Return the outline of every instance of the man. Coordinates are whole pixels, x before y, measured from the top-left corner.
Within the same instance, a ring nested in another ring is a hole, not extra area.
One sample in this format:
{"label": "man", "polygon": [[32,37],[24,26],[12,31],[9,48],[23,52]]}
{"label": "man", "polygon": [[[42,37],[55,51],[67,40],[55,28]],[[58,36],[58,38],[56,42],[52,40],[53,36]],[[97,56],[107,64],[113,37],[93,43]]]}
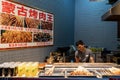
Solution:
{"label": "man", "polygon": [[84,42],[81,40],[80,40],[76,42],[77,50],[76,52],[75,50],[75,58],[76,62],[92,62],[93,64],[94,61],[92,51],[90,49],[86,48]]}

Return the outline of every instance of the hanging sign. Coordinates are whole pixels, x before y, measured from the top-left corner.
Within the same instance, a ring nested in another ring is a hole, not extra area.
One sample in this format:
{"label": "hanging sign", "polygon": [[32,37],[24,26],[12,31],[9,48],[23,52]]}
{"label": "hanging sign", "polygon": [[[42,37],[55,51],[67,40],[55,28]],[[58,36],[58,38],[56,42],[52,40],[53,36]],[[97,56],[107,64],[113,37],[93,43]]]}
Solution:
{"label": "hanging sign", "polygon": [[7,0],[0,0],[0,50],[3,49],[19,48],[28,47],[33,47],[46,46],[53,45],[53,33],[54,19],[54,15],[52,13],[48,13],[48,12],[33,8],[11,1]]}

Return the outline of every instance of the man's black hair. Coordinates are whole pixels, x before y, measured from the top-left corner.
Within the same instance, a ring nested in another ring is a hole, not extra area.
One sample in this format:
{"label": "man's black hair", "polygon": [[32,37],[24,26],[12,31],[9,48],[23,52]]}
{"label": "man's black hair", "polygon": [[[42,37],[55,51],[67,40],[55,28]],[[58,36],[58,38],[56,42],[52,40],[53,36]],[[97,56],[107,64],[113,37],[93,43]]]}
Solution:
{"label": "man's black hair", "polygon": [[84,45],[84,42],[81,40],[80,40],[76,42],[76,46],[80,45]]}

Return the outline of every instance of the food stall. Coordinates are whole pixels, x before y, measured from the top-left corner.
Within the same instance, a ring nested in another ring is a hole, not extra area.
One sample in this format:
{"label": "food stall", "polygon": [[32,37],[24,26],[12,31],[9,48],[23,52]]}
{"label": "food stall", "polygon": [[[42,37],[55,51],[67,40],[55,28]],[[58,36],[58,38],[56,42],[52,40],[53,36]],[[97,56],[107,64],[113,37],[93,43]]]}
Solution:
{"label": "food stall", "polygon": [[119,80],[120,78],[120,65],[113,63],[54,63],[50,64],[46,63],[32,62],[6,62],[8,63],[4,63],[0,65],[0,70],[1,72],[0,77],[1,75],[0,80],[7,80],[111,80],[109,79]]}

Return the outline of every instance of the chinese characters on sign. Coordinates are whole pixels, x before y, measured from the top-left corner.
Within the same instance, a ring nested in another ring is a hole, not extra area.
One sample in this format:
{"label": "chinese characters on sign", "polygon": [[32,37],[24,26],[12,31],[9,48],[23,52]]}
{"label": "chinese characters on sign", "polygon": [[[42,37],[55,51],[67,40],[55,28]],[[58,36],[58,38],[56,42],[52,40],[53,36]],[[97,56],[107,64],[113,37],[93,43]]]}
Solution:
{"label": "chinese characters on sign", "polygon": [[54,15],[50,13],[43,11],[42,11],[32,8],[22,5],[19,4],[11,1],[4,0],[0,0],[0,49],[12,48],[25,47],[44,46],[53,45],[53,33],[54,19]]}

